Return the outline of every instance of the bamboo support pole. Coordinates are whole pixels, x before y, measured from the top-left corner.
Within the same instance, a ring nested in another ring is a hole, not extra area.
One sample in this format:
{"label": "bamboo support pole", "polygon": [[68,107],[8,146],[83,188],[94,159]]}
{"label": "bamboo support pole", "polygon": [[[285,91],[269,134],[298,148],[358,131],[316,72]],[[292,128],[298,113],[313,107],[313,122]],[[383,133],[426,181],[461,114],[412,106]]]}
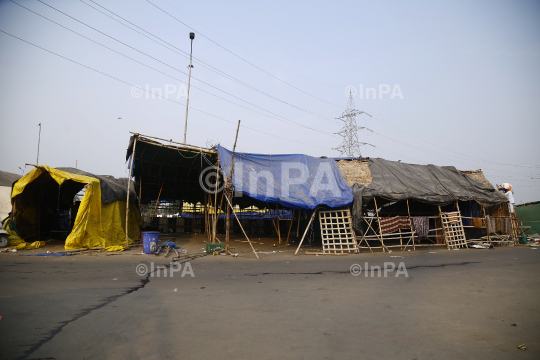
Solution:
{"label": "bamboo support pole", "polygon": [[295,208],[294,210],[293,208],[291,218],[291,222],[288,233],[286,243],[286,247],[288,244],[290,235],[294,219]]}
{"label": "bamboo support pole", "polygon": [[[366,223],[368,227],[366,231],[363,234],[361,240],[360,238],[359,246],[364,240],[366,243],[372,254],[373,252],[372,247],[370,246],[367,238],[370,237],[376,237],[378,240],[379,236],[373,228],[371,224],[374,218],[369,217],[369,218],[371,221],[371,222],[367,220],[368,218],[367,216],[363,216],[363,219]],[[375,235],[371,236],[367,235],[370,229],[374,232]],[[379,247],[375,247],[373,248],[377,248]]]}
{"label": "bamboo support pole", "polygon": [[141,204],[142,188],[142,176],[140,177],[139,186],[140,184],[139,189],[139,211],[140,209]]}
{"label": "bamboo support pole", "polygon": [[234,154],[237,142],[238,134],[241,120],[238,121],[236,134],[232,152],[231,155],[231,168],[229,174],[229,178],[227,182],[227,186],[225,188],[225,196],[230,206],[227,207],[226,228],[226,235],[225,242],[226,240],[225,250],[225,254],[229,255],[230,225],[230,211],[232,208],[231,200],[233,192],[233,187],[232,182],[234,170]]}
{"label": "bamboo support pole", "polygon": [[297,238],[299,237],[299,233],[301,218],[301,211],[299,208],[298,217],[297,222],[298,220],[297,228],[297,232],[296,236]]}
{"label": "bamboo support pole", "polygon": [[273,218],[271,220],[273,225],[277,235],[278,231],[278,230],[275,222]]}
{"label": "bamboo support pole", "polygon": [[[236,213],[233,208],[231,203],[228,198],[226,198],[228,202],[228,209],[229,207],[232,211],[243,233],[250,245],[253,251],[257,258],[258,260],[259,258],[254,248],[252,243],[244,230],[241,223],[236,214]],[[227,243],[227,247],[228,249],[228,245]],[[225,252],[228,253],[228,251]]]}
{"label": "bamboo support pole", "polygon": [[[215,243],[216,238],[217,222],[219,218],[218,208],[217,203],[217,199],[219,180],[219,173],[217,170],[216,175],[215,192],[214,201],[215,199],[214,208],[214,215],[212,221],[213,226],[212,231],[212,236],[211,243]],[[220,164],[220,162],[218,157],[217,166],[216,165],[218,171]]]}
{"label": "bamboo support pole", "polygon": [[164,185],[164,181],[166,180],[163,180],[162,185],[159,192],[157,200],[155,206],[154,211],[152,215],[152,220],[153,220],[155,215],[160,198],[161,193]]}
{"label": "bamboo support pole", "polygon": [[488,240],[491,245],[492,243],[490,235],[490,231],[489,220],[488,216],[486,215],[485,208],[483,205],[482,208],[484,215],[484,220],[486,229],[487,237]]}
{"label": "bamboo support pole", "polygon": [[138,134],[135,134],[134,142],[132,152],[130,163],[128,178],[127,193],[126,207],[125,224],[125,231],[126,245],[129,249],[128,224],[129,226],[129,207],[130,189],[132,173],[133,169],[133,165]]}
{"label": "bamboo support pole", "polygon": [[281,244],[282,241],[280,233],[280,224],[279,222],[280,218],[279,214],[278,203],[276,203],[276,221],[278,237],[278,244]]}
{"label": "bamboo support pole", "polygon": [[296,256],[301,247],[305,237],[312,222],[315,216],[318,209],[318,207],[316,207],[313,212],[312,216],[311,217],[304,233],[297,249],[295,253],[295,257]]}
{"label": "bamboo support pole", "polygon": [[[406,203],[407,207],[409,220],[410,224],[411,231],[412,233],[413,224],[410,213],[409,203],[408,199],[406,199]],[[415,251],[414,234],[411,234],[412,245],[413,247],[413,251]],[[429,227],[429,218],[428,220],[428,229]],[[416,233],[418,233],[417,230]]]}
{"label": "bamboo support pole", "polygon": [[38,241],[41,241],[41,199],[43,191],[41,191],[40,194],[40,196],[38,200],[37,218],[38,226]]}
{"label": "bamboo support pole", "polygon": [[378,211],[378,207],[377,204],[376,199],[374,196],[374,201],[376,213],[378,224],[380,237],[379,239],[383,248],[383,253],[385,248],[389,251],[387,247],[385,245],[383,241],[382,232],[380,223],[380,219]]}

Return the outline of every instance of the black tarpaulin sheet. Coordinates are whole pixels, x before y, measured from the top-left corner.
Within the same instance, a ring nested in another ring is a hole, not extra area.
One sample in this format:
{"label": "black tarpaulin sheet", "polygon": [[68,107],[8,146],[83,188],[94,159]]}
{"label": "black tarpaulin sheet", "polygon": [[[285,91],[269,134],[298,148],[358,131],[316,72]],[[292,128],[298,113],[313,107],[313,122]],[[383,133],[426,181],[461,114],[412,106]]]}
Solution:
{"label": "black tarpaulin sheet", "polygon": [[141,185],[141,203],[145,204],[152,200],[173,201],[178,200],[195,203],[202,202],[207,193],[201,185],[200,175],[206,176],[209,167],[217,164],[218,157],[216,152],[210,149],[199,148],[189,145],[167,145],[140,135],[133,135],[130,140],[126,155],[126,160],[129,168],[134,144],[135,144],[135,154],[132,173],[138,190]]}
{"label": "black tarpaulin sheet", "polygon": [[464,201],[474,200],[483,203],[492,205],[506,202],[506,197],[495,189],[474,180],[459,172],[455,167],[449,166],[441,167],[433,165],[419,165],[390,161],[378,158],[369,159],[369,166],[373,180],[368,187],[358,186],[356,195],[360,191],[364,203],[371,201],[375,196],[391,201],[410,199],[433,205],[445,205],[459,200]]}
{"label": "black tarpaulin sheet", "polygon": [[[95,175],[75,168],[67,167],[60,167],[56,169],[66,172],[85,176],[98,179],[100,181],[101,195],[102,203],[106,204],[118,201],[127,201],[127,178],[122,178],[118,179],[108,175]],[[138,197],[136,192],[134,183],[132,181],[130,188],[130,202],[138,202]]]}

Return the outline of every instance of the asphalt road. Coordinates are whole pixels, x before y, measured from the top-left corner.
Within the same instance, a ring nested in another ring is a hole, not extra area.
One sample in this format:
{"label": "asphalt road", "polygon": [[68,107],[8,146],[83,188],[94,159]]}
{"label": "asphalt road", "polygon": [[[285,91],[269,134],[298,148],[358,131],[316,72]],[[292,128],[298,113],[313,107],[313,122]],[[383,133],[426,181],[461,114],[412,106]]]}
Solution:
{"label": "asphalt road", "polygon": [[[493,250],[444,250],[383,254],[365,254],[336,257],[303,255],[295,257],[290,253],[263,255],[260,259],[207,256],[190,262],[194,277],[187,271],[182,278],[182,269],[171,276],[139,276],[136,271],[144,264],[150,269],[154,256],[121,255],[113,256],[26,257],[0,253],[0,359],[174,359],[179,358],[276,359],[540,359],[540,250],[528,248],[498,248]],[[377,277],[377,271],[351,276],[350,267],[357,262],[364,269],[367,261],[369,267],[404,263],[408,275],[394,271]],[[516,347],[524,343],[527,349],[523,352]],[[154,265],[163,265],[166,261],[159,258]]]}

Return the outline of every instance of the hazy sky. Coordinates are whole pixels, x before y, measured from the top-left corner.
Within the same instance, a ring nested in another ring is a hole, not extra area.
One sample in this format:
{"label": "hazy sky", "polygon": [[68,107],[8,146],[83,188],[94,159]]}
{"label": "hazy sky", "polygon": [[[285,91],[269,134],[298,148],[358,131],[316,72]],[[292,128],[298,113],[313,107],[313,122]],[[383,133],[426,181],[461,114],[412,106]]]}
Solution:
{"label": "hazy sky", "polygon": [[[514,186],[516,203],[540,200],[539,134],[540,130],[540,3],[536,1],[327,1],[182,1],[170,0],[96,1],[13,0],[71,30],[65,29],[9,1],[0,0],[0,30],[72,60],[70,61],[0,32],[1,170],[18,173],[21,167],[36,160],[39,121],[42,125],[39,163],[55,167],[76,166],[91,173],[126,176],[125,152],[131,131],[181,142],[183,138],[190,30],[195,32],[187,143],[205,147],[210,141],[232,149],[237,120],[242,120],[237,149],[246,152],[338,156],[339,137],[332,135],[341,129],[337,119],[347,106],[346,88],[356,88],[355,107],[372,115],[358,117],[359,124],[373,130],[360,132],[360,140],[375,145],[362,147],[362,155],[419,164],[451,165],[466,170],[482,169],[493,185],[507,180]],[[168,100],[132,90],[132,84],[166,96]],[[130,22],[130,29],[102,13],[120,20],[107,9]],[[111,49],[99,45],[69,30],[75,31]]]}

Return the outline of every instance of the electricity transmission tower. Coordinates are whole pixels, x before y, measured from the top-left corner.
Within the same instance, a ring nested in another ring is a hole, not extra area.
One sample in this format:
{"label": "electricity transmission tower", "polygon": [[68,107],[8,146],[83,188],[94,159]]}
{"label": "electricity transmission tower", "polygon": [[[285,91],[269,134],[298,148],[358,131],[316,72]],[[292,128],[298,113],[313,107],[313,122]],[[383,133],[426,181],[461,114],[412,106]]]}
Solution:
{"label": "electricity transmission tower", "polygon": [[367,130],[372,131],[371,129],[357,125],[356,118],[357,115],[365,114],[371,117],[368,113],[361,111],[355,109],[352,90],[349,93],[349,99],[347,108],[338,119],[344,123],[342,129],[337,134],[343,138],[341,145],[333,150],[340,151],[340,156],[357,157],[361,157],[360,147],[366,145],[375,146],[368,143],[358,141],[358,130],[366,129]]}

